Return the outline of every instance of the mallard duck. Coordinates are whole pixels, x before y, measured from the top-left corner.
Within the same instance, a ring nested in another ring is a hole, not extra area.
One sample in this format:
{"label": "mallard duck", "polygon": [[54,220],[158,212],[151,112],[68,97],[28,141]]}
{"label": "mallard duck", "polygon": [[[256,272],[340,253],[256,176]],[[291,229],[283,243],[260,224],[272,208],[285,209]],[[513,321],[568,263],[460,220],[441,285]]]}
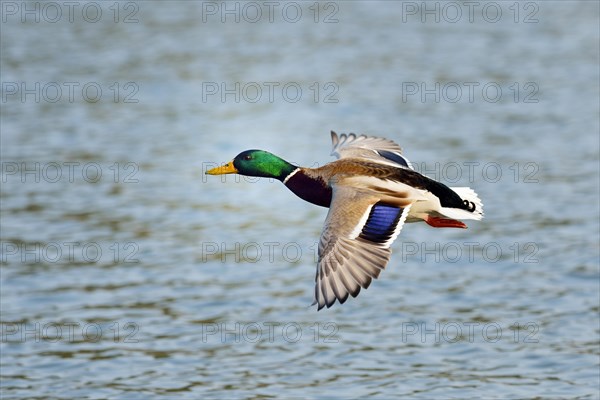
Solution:
{"label": "mallard duck", "polygon": [[482,203],[474,191],[467,187],[450,188],[415,171],[409,161],[403,156],[401,147],[391,140],[371,136],[348,134],[338,135],[332,131],[331,136],[333,144],[332,154],[339,159],[319,168],[305,168],[294,165],[271,153],[261,150],[247,150],[237,155],[231,162],[207,171],[209,175],[234,174],[278,179],[296,195],[306,201],[329,209],[320,239],[313,305],[317,305],[319,310],[330,307],[337,301],[342,304],[351,296],[356,297],[362,288],[367,289],[386,266],[391,256],[391,245],[399,234],[404,223],[423,221],[433,227],[467,228],[461,220],[469,219],[481,220],[483,216]]}

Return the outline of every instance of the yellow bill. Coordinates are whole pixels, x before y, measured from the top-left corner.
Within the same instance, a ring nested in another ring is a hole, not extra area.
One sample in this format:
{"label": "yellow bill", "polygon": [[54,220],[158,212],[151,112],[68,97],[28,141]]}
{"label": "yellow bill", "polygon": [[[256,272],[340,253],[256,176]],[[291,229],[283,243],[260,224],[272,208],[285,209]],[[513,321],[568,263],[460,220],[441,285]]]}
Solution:
{"label": "yellow bill", "polygon": [[238,171],[235,167],[233,163],[233,161],[230,162],[222,166],[210,169],[211,170],[206,171],[206,174],[213,175],[231,174],[238,173]]}

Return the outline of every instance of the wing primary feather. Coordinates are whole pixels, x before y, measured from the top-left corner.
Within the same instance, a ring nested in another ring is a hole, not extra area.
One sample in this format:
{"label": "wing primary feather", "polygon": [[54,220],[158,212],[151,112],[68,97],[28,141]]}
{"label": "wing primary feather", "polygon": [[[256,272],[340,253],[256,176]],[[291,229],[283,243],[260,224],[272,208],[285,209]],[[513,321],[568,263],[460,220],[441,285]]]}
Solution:
{"label": "wing primary feather", "polygon": [[343,268],[339,269],[339,276],[340,280],[346,289],[354,298],[355,296],[354,292],[356,292],[360,289],[360,285],[357,284],[351,276],[350,278],[346,275],[347,273]]}
{"label": "wing primary feather", "polygon": [[334,294],[334,297],[338,299],[338,300],[342,298],[343,296],[342,292],[341,292],[336,283],[335,274],[336,273],[331,273],[328,279],[330,285]]}
{"label": "wing primary feather", "polygon": [[331,288],[329,279],[322,279],[321,282],[322,291],[324,298],[325,305],[329,308],[332,306],[335,301],[335,295],[332,288]]}
{"label": "wing primary feather", "polygon": [[351,267],[347,269],[352,277],[360,287],[368,287],[371,277],[361,269],[356,269]]}

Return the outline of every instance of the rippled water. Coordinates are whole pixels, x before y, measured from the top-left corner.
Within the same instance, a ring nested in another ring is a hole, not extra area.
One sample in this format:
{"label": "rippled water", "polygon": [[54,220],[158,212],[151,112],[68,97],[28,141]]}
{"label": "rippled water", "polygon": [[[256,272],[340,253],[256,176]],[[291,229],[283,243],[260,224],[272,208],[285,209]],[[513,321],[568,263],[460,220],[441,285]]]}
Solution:
{"label": "rippled water", "polygon": [[[70,19],[67,4],[2,2],[1,237],[1,398],[392,398],[598,398],[599,388],[599,72],[598,2],[492,2],[475,9],[472,18],[463,2],[428,3],[428,14],[420,2],[328,2],[316,9],[313,2],[273,5],[272,23],[264,3],[167,2],[78,3]],[[317,313],[312,301],[316,243],[327,211],[300,201],[275,181],[205,176],[202,172],[248,148],[263,148],[305,166],[328,163],[330,129],[382,135],[398,141],[419,170],[450,185],[474,187],[485,203],[486,220],[470,223],[468,230],[436,230],[422,224],[405,225],[386,272],[356,299]]]}

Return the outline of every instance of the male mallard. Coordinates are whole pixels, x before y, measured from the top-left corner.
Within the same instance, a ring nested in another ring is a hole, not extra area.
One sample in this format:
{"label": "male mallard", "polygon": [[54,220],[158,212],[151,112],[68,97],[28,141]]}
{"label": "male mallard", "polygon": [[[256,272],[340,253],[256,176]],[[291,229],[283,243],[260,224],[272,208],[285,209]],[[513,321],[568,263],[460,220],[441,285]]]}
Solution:
{"label": "male mallard", "polygon": [[233,173],[250,176],[275,178],[281,181],[300,198],[317,205],[329,208],[319,245],[314,304],[318,304],[318,311],[326,306],[331,307],[337,300],[343,304],[350,295],[355,298],[362,288],[367,289],[373,279],[377,278],[388,262],[391,254],[390,246],[399,234],[404,222],[424,221],[434,227],[467,228],[460,219],[483,219],[482,204],[476,193],[470,187],[450,188],[415,171],[408,160],[402,154],[401,147],[392,141],[382,138],[351,134],[338,135],[332,131],[333,155],[340,159],[318,168],[305,168],[296,166],[268,152],[260,150],[247,150],[236,156],[231,162],[205,172],[211,175],[229,174]]}

